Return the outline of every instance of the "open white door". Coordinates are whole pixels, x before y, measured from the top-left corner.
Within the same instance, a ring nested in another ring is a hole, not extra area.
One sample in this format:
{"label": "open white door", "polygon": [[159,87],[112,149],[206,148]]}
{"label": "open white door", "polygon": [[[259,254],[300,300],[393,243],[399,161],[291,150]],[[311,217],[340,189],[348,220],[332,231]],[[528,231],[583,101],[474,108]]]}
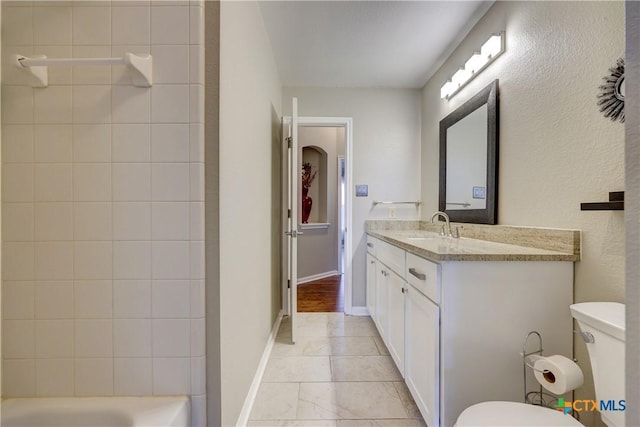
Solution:
{"label": "open white door", "polygon": [[290,317],[292,343],[296,343],[297,333],[297,237],[300,233],[298,229],[298,202],[300,193],[299,189],[300,171],[298,164],[298,125],[297,98],[293,98],[291,119],[288,124],[285,123],[286,132],[285,145],[286,161],[283,162],[286,187],[287,211],[284,228],[286,236],[285,250],[283,255],[286,259],[288,305],[284,306]]}

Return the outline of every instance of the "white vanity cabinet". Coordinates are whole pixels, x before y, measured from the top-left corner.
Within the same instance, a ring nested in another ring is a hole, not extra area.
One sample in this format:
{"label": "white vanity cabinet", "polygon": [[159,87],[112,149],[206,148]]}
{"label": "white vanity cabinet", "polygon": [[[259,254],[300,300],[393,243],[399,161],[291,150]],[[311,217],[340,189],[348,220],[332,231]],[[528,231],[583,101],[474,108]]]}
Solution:
{"label": "white vanity cabinet", "polygon": [[[471,404],[492,400],[523,401],[523,395],[521,351],[524,337],[529,331],[536,330],[543,335],[545,355],[560,354],[572,358],[572,322],[569,309],[573,296],[573,262],[542,258],[522,260],[506,254],[503,260],[486,260],[486,256],[469,254],[468,258],[431,260],[371,236],[366,236],[376,250],[367,254],[367,295],[376,301],[367,301],[367,306],[373,308],[372,317],[428,426],[453,426],[460,413]],[[453,242],[460,246],[466,242]],[[532,381],[529,388],[536,388]]]}

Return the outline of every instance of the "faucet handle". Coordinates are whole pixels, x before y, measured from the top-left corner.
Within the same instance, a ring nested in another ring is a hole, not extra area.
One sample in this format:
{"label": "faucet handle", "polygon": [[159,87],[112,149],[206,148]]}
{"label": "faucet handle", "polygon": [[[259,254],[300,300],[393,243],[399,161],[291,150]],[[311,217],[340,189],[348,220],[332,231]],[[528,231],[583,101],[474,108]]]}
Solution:
{"label": "faucet handle", "polygon": [[451,237],[456,238],[460,238],[459,229],[464,227],[460,226],[454,226],[454,228],[451,234]]}

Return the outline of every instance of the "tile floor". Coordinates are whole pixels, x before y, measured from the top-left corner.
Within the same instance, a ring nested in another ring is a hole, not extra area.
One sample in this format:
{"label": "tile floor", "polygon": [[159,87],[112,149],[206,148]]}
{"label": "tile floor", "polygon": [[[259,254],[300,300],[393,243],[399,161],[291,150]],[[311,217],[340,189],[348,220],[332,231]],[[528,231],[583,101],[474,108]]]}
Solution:
{"label": "tile floor", "polygon": [[370,317],[353,317],[338,313],[299,313],[298,342],[294,345],[289,344],[291,331],[288,318],[283,320],[250,417],[249,426],[294,427],[425,427],[424,422]]}

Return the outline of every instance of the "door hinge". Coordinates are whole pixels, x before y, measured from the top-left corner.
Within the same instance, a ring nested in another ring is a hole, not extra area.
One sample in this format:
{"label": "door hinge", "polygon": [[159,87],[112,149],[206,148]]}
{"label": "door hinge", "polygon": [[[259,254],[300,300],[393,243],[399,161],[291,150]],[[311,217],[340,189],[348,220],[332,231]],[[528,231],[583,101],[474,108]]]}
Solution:
{"label": "door hinge", "polygon": [[288,148],[292,148],[292,137],[287,137],[287,140],[286,138]]}
{"label": "door hinge", "polygon": [[290,289],[290,281],[288,278],[287,283],[288,289]]}
{"label": "door hinge", "polygon": [[288,218],[291,218],[291,209],[288,209]]}

